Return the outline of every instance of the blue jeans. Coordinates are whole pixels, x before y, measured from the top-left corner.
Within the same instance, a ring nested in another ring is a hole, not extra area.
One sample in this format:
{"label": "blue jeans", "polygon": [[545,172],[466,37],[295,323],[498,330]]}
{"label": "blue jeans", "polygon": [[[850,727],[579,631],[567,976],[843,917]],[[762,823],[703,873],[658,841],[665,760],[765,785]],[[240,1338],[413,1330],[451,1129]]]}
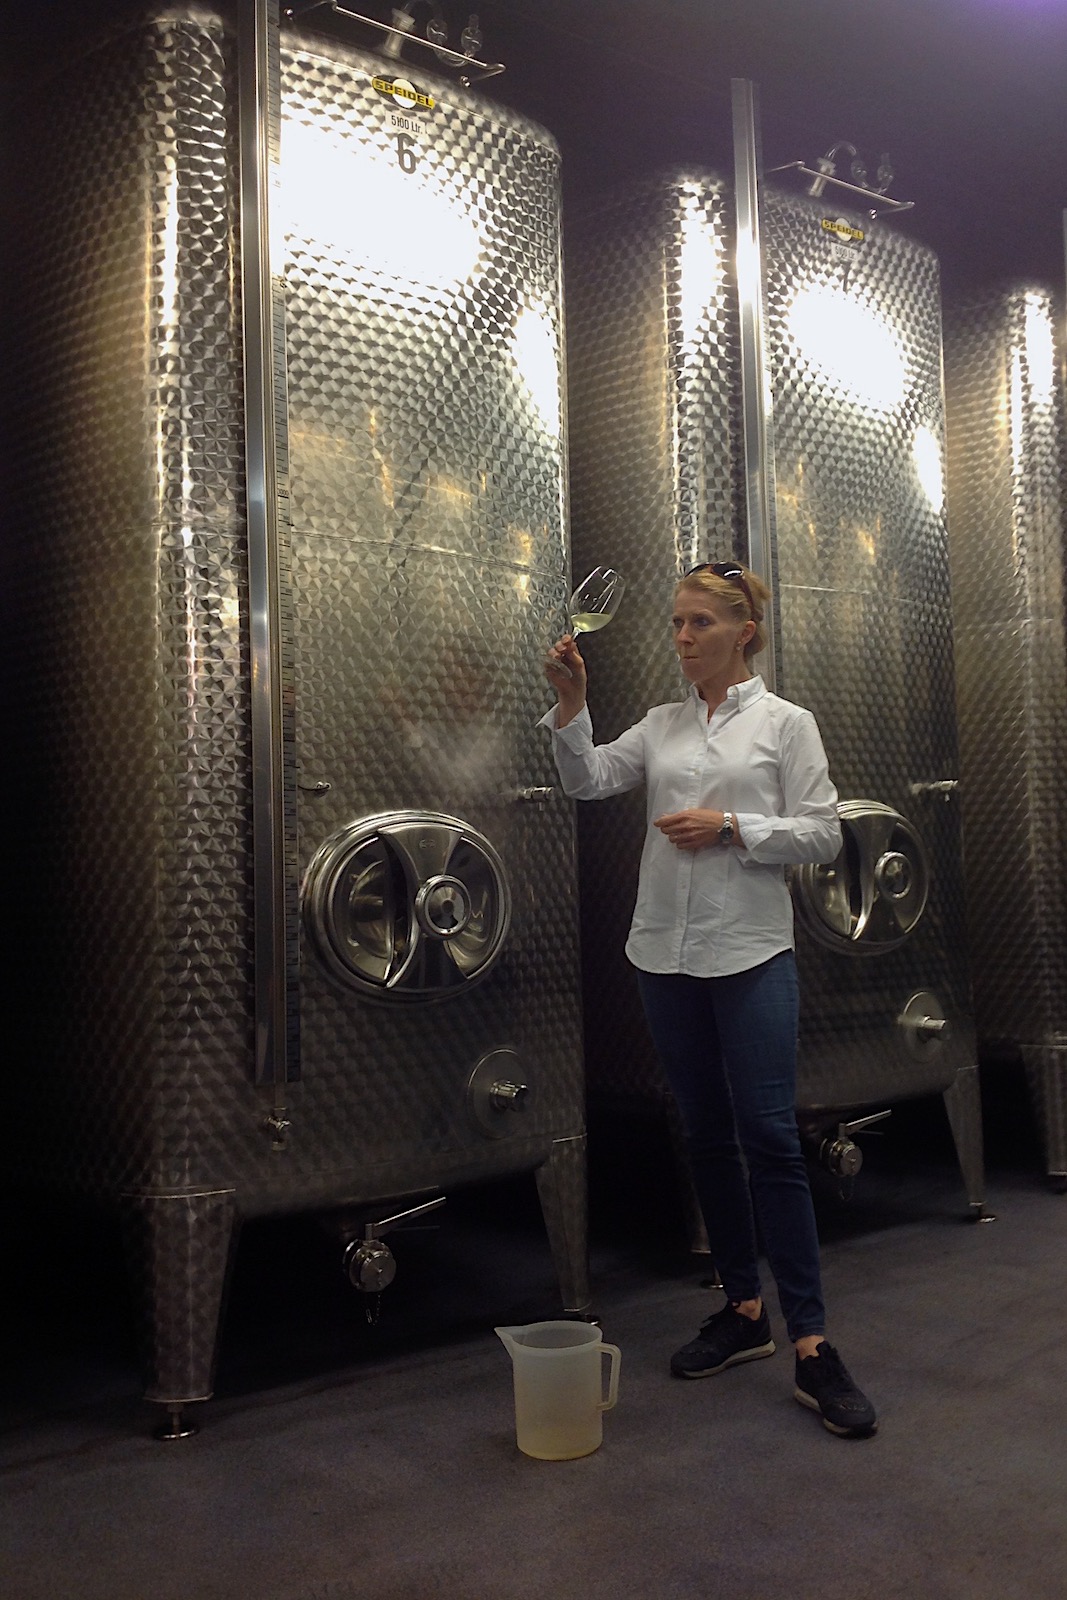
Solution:
{"label": "blue jeans", "polygon": [[791,1340],[825,1332],[816,1219],[794,1110],[799,1002],[795,956],[788,950],[745,972],[712,979],[637,971],[639,987],[649,1029],[680,1112],[697,1193],[708,1232],[712,1256],[729,1300],[740,1301],[761,1296],[756,1231],[757,1218]]}

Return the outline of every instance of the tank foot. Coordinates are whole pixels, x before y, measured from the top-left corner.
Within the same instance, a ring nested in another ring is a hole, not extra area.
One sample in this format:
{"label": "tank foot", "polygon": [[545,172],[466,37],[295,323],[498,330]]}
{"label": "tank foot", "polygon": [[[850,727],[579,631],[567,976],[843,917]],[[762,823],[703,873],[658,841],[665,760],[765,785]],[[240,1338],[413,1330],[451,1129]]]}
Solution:
{"label": "tank foot", "polygon": [[184,1420],[182,1406],[168,1407],[168,1419],[152,1430],[152,1437],[159,1441],[167,1442],[196,1436],[200,1430],[198,1425]]}
{"label": "tank foot", "polygon": [[535,1176],[547,1233],[566,1314],[584,1319],[591,1309],[591,1292],[588,1253],[588,1222],[586,1136],[554,1140],[549,1159],[536,1170]]}
{"label": "tank foot", "polygon": [[984,1151],[980,1086],[977,1065],[973,1064],[959,1069],[952,1084],[942,1093],[971,1212],[984,1212],[985,1184]]}
{"label": "tank foot", "polygon": [[[146,1382],[145,1398],[169,1409],[173,1421],[189,1403],[210,1399],[222,1308],[237,1231],[236,1197],[233,1190],[209,1190],[191,1193],[130,1192],[120,1198],[132,1291],[138,1309]],[[181,1437],[181,1432],[166,1428],[164,1437]]]}
{"label": "tank foot", "polygon": [[1044,1148],[1046,1171],[1054,1192],[1067,1192],[1067,1050],[1061,1047],[1025,1046],[1022,1051],[1029,1095]]}

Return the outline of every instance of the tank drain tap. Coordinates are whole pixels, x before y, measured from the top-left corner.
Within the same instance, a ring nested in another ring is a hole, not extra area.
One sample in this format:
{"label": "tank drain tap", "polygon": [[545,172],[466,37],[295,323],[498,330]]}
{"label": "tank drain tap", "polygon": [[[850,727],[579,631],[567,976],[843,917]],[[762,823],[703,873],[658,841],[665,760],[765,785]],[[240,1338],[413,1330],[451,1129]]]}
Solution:
{"label": "tank drain tap", "polygon": [[354,1287],[367,1294],[379,1294],[393,1282],[397,1269],[395,1257],[380,1237],[382,1233],[403,1222],[422,1215],[444,1205],[447,1197],[440,1196],[391,1216],[364,1224],[362,1236],[352,1239],[345,1248],[343,1256],[343,1267]]}
{"label": "tank drain tap", "polygon": [[890,1110],[884,1110],[865,1117],[839,1123],[836,1133],[824,1135],[819,1146],[819,1161],[834,1176],[842,1178],[854,1178],[862,1168],[863,1160],[862,1151],[851,1136],[892,1115]]}

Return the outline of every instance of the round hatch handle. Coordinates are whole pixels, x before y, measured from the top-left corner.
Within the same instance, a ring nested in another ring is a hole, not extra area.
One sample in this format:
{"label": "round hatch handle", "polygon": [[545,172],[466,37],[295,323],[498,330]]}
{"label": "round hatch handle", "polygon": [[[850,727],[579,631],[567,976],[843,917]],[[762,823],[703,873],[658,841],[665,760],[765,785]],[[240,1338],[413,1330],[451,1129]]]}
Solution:
{"label": "round hatch handle", "polygon": [[422,884],[415,897],[414,910],[419,925],[427,936],[440,939],[454,938],[464,932],[471,920],[472,905],[464,884],[457,878],[448,874],[438,874]]}
{"label": "round hatch handle", "polygon": [[791,887],[801,923],[821,943],[841,952],[860,955],[879,954],[895,948],[911,935],[925,912],[930,888],[930,871],[926,847],[916,827],[893,808],[876,801],[851,800],[838,805],[843,837],[842,849],[832,863],[800,866],[791,873]]}
{"label": "round hatch handle", "polygon": [[334,978],[368,997],[399,1002],[437,1000],[463,993],[487,975],[501,953],[510,925],[511,897],[503,862],[488,838],[460,818],[436,812],[397,811],[370,816],[353,822],[324,841],[308,865],[302,888],[303,922],[319,959]]}

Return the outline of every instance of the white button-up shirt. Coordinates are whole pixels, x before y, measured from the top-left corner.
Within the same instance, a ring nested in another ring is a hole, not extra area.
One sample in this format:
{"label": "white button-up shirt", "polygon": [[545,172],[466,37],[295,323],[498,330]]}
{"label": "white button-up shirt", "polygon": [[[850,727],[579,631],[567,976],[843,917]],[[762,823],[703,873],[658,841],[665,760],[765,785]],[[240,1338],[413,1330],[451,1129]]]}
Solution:
{"label": "white button-up shirt", "polygon": [[[829,862],[838,854],[842,840],[834,788],[817,724],[810,712],[768,692],[761,678],[754,677],[732,687],[712,717],[694,687],[685,701],[657,707],[610,744],[595,746],[587,708],[560,730],[555,707],[540,722],[552,731],[554,757],[567,795],[593,801],[646,784],[648,826],[640,866],[637,899],[625,952],[633,964],[644,971],[707,977],[742,972],[793,946],[792,904],[784,873],[785,864]],[[731,811],[745,847],[715,845],[692,851],[677,848],[652,822],[661,816],[695,808]]]}

